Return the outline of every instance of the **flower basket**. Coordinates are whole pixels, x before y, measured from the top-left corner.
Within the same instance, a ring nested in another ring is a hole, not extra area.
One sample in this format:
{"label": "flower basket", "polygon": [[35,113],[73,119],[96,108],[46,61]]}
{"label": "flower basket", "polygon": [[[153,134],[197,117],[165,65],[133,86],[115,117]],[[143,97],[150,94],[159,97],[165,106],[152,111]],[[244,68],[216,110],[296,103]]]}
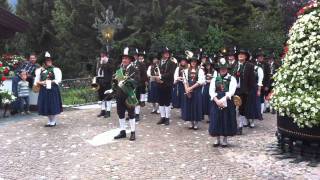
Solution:
{"label": "flower basket", "polygon": [[320,143],[320,126],[316,126],[311,128],[307,127],[301,128],[295,123],[294,124],[293,118],[291,118],[287,116],[278,116],[277,119],[278,134],[279,132],[283,137],[287,137],[293,140],[300,140],[304,142],[313,143]]}

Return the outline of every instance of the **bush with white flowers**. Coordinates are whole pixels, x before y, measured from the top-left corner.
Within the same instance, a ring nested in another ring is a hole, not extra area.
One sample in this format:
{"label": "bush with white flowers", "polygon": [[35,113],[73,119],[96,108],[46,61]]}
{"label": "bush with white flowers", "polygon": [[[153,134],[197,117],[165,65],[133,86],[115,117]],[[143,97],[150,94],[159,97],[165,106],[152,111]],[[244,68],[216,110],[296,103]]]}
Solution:
{"label": "bush with white flowers", "polygon": [[285,115],[293,118],[296,124],[300,127],[311,127],[320,126],[320,9],[317,2],[299,11],[301,13],[289,33],[288,47],[288,51],[284,59],[284,63],[274,77],[275,81],[274,95],[272,101],[274,108],[283,116]]}
{"label": "bush with white flowers", "polygon": [[5,90],[0,90],[0,98],[1,104],[10,104],[16,100],[16,98],[12,93],[12,92]]}

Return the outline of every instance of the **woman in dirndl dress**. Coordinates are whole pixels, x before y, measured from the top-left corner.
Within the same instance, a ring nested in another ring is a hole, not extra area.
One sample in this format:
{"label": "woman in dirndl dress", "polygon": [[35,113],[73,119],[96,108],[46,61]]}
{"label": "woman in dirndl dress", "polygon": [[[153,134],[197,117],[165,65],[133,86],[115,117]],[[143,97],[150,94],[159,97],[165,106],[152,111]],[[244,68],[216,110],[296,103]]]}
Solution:
{"label": "woman in dirndl dress", "polygon": [[[204,71],[206,79],[205,85],[203,85],[202,90],[202,102],[203,116],[203,120],[205,115],[211,116],[210,115],[210,111],[211,109],[212,103],[209,93],[209,89],[212,78],[216,77],[217,75],[217,73],[213,67],[213,66],[210,62],[206,62],[204,65]],[[209,118],[208,122],[210,122],[210,116]]]}
{"label": "woman in dirndl dress", "polygon": [[253,90],[249,92],[247,100],[246,112],[246,119],[248,120],[250,129],[255,127],[254,121],[257,119],[259,119],[262,117],[261,110],[261,105],[260,101],[261,89],[264,75],[263,72],[262,68],[258,66],[254,66],[254,69],[256,81],[256,85],[255,85]]}
{"label": "woman in dirndl dress", "polygon": [[47,116],[49,120],[46,126],[44,127],[52,127],[56,126],[56,116],[62,112],[63,110],[62,105],[62,101],[59,87],[59,83],[61,83],[62,77],[62,73],[60,69],[54,66],[53,65],[51,56],[47,51],[45,54],[45,61],[44,66],[36,70],[35,74],[36,74],[34,85],[39,86],[40,86],[40,88],[38,100],[38,109],[39,115],[46,116]]}
{"label": "woman in dirndl dress", "polygon": [[[227,138],[229,136],[233,136],[237,134],[236,108],[232,99],[232,98],[235,93],[237,85],[236,79],[228,73],[228,64],[224,58],[220,58],[217,68],[219,72],[217,76],[212,79],[210,86],[210,93],[211,99],[213,103],[211,110],[210,122],[209,129],[209,134],[214,137],[216,137],[216,141],[213,146],[216,147],[220,146],[225,147],[228,145]],[[221,135],[223,139],[221,143]]]}
{"label": "woman in dirndl dress", "polygon": [[155,81],[155,77],[158,76],[159,76],[159,64],[160,62],[158,58],[156,57],[154,57],[152,61],[152,64],[148,67],[147,74],[147,75],[149,79],[148,96],[148,102],[151,103],[153,108],[151,114],[159,114],[159,107],[158,103],[159,99],[158,87],[158,83]]}
{"label": "woman in dirndl dress", "polygon": [[186,59],[187,58],[180,56],[182,57],[178,57],[179,65],[176,69],[174,75],[174,83],[172,97],[172,104],[173,108],[177,108],[178,109],[183,107],[183,103],[184,95],[185,91],[183,81],[183,72],[187,67],[188,69],[188,63]]}
{"label": "woman in dirndl dress", "polygon": [[185,93],[183,106],[182,111],[182,119],[191,123],[189,129],[196,130],[198,130],[198,122],[202,120],[203,115],[202,108],[202,86],[203,86],[205,82],[205,77],[204,72],[200,67],[199,69],[199,64],[200,64],[198,59],[194,57],[192,57],[190,61],[190,66],[188,69],[184,70],[184,77]]}

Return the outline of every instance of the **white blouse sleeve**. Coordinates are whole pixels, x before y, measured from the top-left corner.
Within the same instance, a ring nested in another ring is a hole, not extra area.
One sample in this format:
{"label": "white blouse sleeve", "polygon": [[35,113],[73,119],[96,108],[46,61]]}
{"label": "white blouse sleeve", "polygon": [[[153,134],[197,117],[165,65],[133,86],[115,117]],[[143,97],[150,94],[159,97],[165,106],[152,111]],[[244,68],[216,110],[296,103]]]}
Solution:
{"label": "white blouse sleeve", "polygon": [[198,79],[197,83],[201,85],[204,85],[206,83],[206,79],[204,71],[201,69],[199,69],[198,75]]}
{"label": "white blouse sleeve", "polygon": [[215,84],[216,80],[216,77],[212,78],[209,88],[209,93],[212,101],[214,98],[215,97],[217,96],[216,90],[216,86]]}
{"label": "white blouse sleeve", "polygon": [[226,92],[226,96],[228,99],[232,99],[230,98],[235,94],[237,87],[237,83],[236,78],[230,75],[231,76],[231,80],[229,86],[229,90],[230,91]]}
{"label": "white blouse sleeve", "polygon": [[263,83],[264,73],[261,67],[258,67],[258,84],[257,85],[261,87],[263,86]]}
{"label": "white blouse sleeve", "polygon": [[41,68],[37,68],[39,69],[36,69],[35,74],[34,85],[37,85],[38,82],[40,82],[40,78]]}
{"label": "white blouse sleeve", "polygon": [[174,81],[176,82],[179,76],[179,67],[177,67],[174,74]]}
{"label": "white blouse sleeve", "polygon": [[54,82],[57,84],[61,83],[62,79],[62,73],[60,69],[58,68],[54,68],[54,72],[55,78],[53,81]]}
{"label": "white blouse sleeve", "polygon": [[147,76],[150,77],[151,77],[151,66],[149,66],[147,72]]}

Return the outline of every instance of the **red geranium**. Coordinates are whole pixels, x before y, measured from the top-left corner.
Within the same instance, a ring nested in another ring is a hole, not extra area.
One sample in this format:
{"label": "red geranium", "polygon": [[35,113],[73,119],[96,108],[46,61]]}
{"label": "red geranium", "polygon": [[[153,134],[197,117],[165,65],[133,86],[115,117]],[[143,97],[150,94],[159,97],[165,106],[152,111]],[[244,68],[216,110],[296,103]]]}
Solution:
{"label": "red geranium", "polygon": [[5,81],[6,79],[7,78],[3,76],[1,79],[1,81]]}
{"label": "red geranium", "polygon": [[314,1],[310,3],[309,4],[302,8],[298,11],[297,16],[303,15],[304,14],[308,12],[314,8],[318,7],[318,5],[317,1]]}
{"label": "red geranium", "polygon": [[3,72],[5,75],[9,74],[9,69],[7,68],[5,68]]}

